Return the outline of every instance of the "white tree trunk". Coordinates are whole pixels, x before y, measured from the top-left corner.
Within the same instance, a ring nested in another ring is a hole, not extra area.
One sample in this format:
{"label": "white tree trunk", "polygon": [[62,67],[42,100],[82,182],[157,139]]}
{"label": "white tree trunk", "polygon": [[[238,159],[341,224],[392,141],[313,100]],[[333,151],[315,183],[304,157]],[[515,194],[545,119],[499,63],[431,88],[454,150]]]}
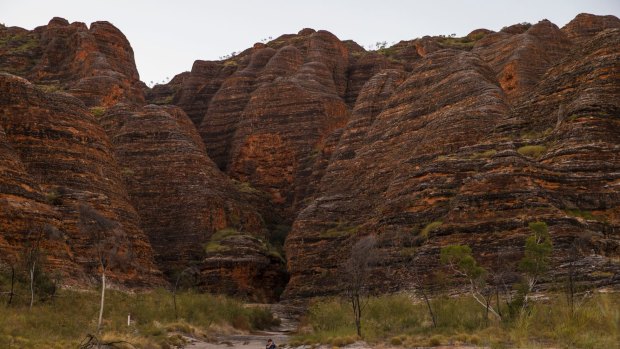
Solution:
{"label": "white tree trunk", "polygon": [[32,309],[34,301],[34,279],[35,263],[33,263],[30,269],[30,286],[31,296],[30,305],[30,309]]}
{"label": "white tree trunk", "polygon": [[102,323],[104,305],[105,295],[106,283],[105,270],[104,270],[101,275],[102,283],[101,297],[100,306],[99,318],[98,319],[97,331],[100,332]]}

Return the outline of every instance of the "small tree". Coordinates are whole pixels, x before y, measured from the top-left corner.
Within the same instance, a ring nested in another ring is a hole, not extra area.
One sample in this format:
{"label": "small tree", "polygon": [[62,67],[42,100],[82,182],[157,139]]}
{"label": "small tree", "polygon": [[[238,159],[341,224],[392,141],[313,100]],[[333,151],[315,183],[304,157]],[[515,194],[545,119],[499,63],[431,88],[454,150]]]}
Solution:
{"label": "small tree", "polygon": [[103,216],[97,211],[88,205],[80,204],[79,209],[79,225],[80,229],[85,235],[89,236],[93,245],[93,258],[99,272],[101,280],[101,295],[99,316],[97,326],[98,333],[101,329],[105,299],[106,281],[106,274],[110,268],[117,266],[126,266],[128,262],[129,251],[122,251],[123,243],[127,239],[126,235],[118,223]]}
{"label": "small tree", "polygon": [[441,263],[448,266],[456,273],[464,277],[469,281],[470,293],[476,302],[485,307],[487,318],[489,312],[499,318],[501,318],[498,312],[490,305],[490,298],[492,294],[486,287],[486,279],[488,274],[487,270],[480,266],[473,257],[471,248],[466,245],[449,245],[441,249],[440,256]]}
{"label": "small tree", "polygon": [[370,270],[372,264],[376,258],[375,250],[376,240],[374,236],[370,235],[362,238],[353,245],[349,256],[344,262],[342,266],[346,296],[351,303],[352,310],[354,315],[356,330],[358,336],[362,337],[362,313],[366,304],[362,304],[362,300],[368,290],[368,277]]}
{"label": "small tree", "polygon": [[522,309],[526,308],[528,304],[529,296],[539,281],[541,277],[549,269],[550,258],[553,248],[547,225],[545,222],[538,221],[529,223],[529,227],[533,234],[526,239],[525,244],[525,250],[524,255],[519,264],[519,268],[524,274],[524,283],[521,289],[523,301]]}

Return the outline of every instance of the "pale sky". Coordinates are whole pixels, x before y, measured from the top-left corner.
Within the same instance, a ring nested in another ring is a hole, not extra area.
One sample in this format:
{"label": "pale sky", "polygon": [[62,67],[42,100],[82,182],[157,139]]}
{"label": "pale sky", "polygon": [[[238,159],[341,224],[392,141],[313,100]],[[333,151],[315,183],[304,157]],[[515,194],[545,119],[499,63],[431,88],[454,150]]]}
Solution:
{"label": "pale sky", "polygon": [[330,0],[308,0],[302,1],[270,0],[253,1],[247,0],[226,1],[152,0],[0,0],[0,23],[29,29],[46,24],[55,16],[63,17],[71,22],[78,21],[88,24],[98,20],[106,20],[118,27],[127,37],[132,45],[141,79],[150,85],[150,81],[160,82],[190,69],[195,59],[215,60],[234,51],[241,51],[266,38],[296,32],[305,27],[328,30],[343,40],[351,39],[364,46],[380,41],[397,42],[427,35],[449,35],[453,33],[462,36],[477,28],[486,28],[496,31],[507,25],[523,22],[535,23],[546,18],[561,27],[581,12],[620,17],[620,0],[521,0],[517,1],[451,0],[411,1],[383,0],[379,1],[357,0],[344,1]]}

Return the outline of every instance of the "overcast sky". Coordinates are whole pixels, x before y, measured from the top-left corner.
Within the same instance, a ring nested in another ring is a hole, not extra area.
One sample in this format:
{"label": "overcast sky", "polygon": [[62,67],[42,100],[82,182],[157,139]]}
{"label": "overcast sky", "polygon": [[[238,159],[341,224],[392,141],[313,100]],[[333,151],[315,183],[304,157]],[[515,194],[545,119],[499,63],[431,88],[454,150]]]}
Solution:
{"label": "overcast sky", "polygon": [[234,51],[240,51],[265,38],[278,36],[285,33],[295,33],[306,27],[328,30],[343,40],[351,39],[365,46],[378,41],[396,42],[426,35],[447,35],[455,33],[460,37],[479,27],[497,31],[504,26],[522,22],[535,23],[546,18],[561,27],[581,12],[620,16],[620,0],[521,0],[517,1],[465,0],[400,1],[392,0],[368,1],[307,0],[303,1],[270,0],[202,1],[174,0],[170,1],[148,0],[0,0],[0,21],[8,26],[18,26],[29,29],[46,24],[54,16],[87,23],[102,20],[110,21],[127,36],[134,50],[137,66],[142,80],[148,83],[162,81],[178,73],[189,70],[196,59],[215,60]]}

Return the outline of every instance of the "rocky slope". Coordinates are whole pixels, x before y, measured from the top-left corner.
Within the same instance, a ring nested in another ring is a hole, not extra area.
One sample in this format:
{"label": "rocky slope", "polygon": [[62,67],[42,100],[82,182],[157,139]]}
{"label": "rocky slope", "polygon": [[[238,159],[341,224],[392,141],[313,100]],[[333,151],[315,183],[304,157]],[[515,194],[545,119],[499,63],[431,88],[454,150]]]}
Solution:
{"label": "rocky slope", "polygon": [[[3,71],[0,102],[0,249],[15,259],[29,231],[59,232],[67,238],[50,240],[52,265],[70,275],[84,274],[90,244],[76,226],[78,204],[86,202],[123,227],[129,237],[127,244],[140,255],[137,265],[149,273],[121,272],[116,278],[129,283],[156,284],[164,277],[170,280],[191,265],[196,272],[199,288],[261,300],[276,300],[283,288],[286,299],[338,293],[341,287],[340,267],[356,240],[371,233],[377,236],[380,267],[373,270],[376,289],[384,292],[412,287],[414,273],[431,283],[430,270],[439,270],[438,251],[447,244],[469,244],[484,266],[516,268],[531,221],[542,220],[548,223],[554,244],[553,278],[562,278],[568,261],[576,258],[580,280],[595,285],[620,285],[619,180],[620,21],[616,17],[581,14],[562,29],[547,21],[509,26],[498,32],[478,28],[465,37],[423,37],[368,51],[352,41],[342,41],[329,32],[306,29],[255,46],[222,61],[196,61],[191,70],[151,89],[140,82],[129,43],[120,31],[105,21],[86,26],[57,18],[34,30],[0,27],[0,67]],[[283,243],[290,281],[288,285],[280,247]],[[577,239],[585,241],[577,254],[572,246]]]}

